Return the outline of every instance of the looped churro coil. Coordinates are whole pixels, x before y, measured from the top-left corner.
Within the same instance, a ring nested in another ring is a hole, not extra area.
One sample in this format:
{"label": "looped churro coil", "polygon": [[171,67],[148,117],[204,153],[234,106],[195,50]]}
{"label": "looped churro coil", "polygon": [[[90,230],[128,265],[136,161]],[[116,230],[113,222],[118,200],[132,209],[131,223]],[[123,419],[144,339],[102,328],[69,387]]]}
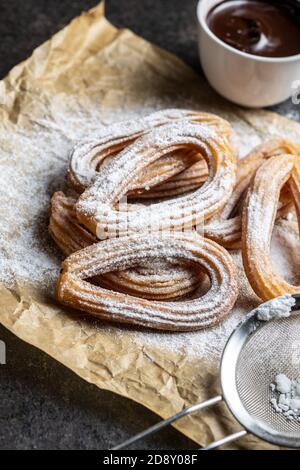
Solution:
{"label": "looped churro coil", "polygon": [[[92,314],[102,319],[115,322],[133,324],[155,329],[177,331],[192,331],[198,329],[210,327],[222,320],[230,311],[236,300],[238,292],[237,276],[233,262],[227,251],[215,243],[197,235],[191,236],[179,233],[154,235],[150,238],[146,234],[126,236],[116,239],[110,239],[95,244],[77,252],[67,258],[62,265],[62,271],[57,286],[57,297],[59,301],[67,305]],[[172,302],[151,301],[131,296],[105,289],[90,283],[87,279],[113,271],[124,270],[141,264],[164,259],[169,259],[195,265],[208,274],[211,282],[211,288],[205,295],[192,300]]]}
{"label": "looped churro coil", "polygon": [[[199,286],[202,283],[204,276],[199,274],[193,266],[188,266],[164,260],[163,262],[149,263],[141,267],[137,267],[123,271],[107,273],[97,277],[94,281],[103,287],[125,293],[129,293],[144,298],[155,300],[170,300],[179,299],[192,294]],[[52,197],[49,230],[52,237],[64,253],[67,256],[73,253],[97,242],[97,238],[78,222],[76,216],[74,209],[75,199],[66,196],[61,192],[56,192]]]}
{"label": "looped churro coil", "polygon": [[[226,141],[206,126],[180,122],[180,124],[165,125],[148,133],[122,151],[99,172],[94,184],[81,195],[76,205],[76,213],[79,221],[100,239],[108,238],[112,234],[122,235],[144,231],[150,226],[150,231],[179,231],[196,226],[214,215],[223,208],[230,196],[235,183],[236,173],[236,159]],[[116,208],[117,204],[126,195],[132,184],[149,165],[165,155],[180,149],[187,149],[194,150],[201,154],[206,161],[209,169],[209,176],[206,182],[198,189],[186,195],[150,206],[139,206],[129,205],[124,208]]]}
{"label": "looped churro coil", "polygon": [[[118,153],[138,138],[156,128],[169,123],[191,122],[204,124],[214,130],[231,144],[233,140],[233,133],[230,124],[225,120],[213,114],[179,109],[170,109],[151,114],[138,120],[126,121],[110,126],[92,139],[79,143],[74,149],[71,155],[68,175],[71,186],[77,191],[81,193],[94,182],[100,168]],[[131,190],[143,194],[145,187],[150,188],[165,181],[183,171],[192,164],[191,155],[180,149],[151,164],[146,170],[147,174],[141,175]],[[190,175],[181,175],[185,180],[185,187],[188,187]],[[172,195],[176,193],[173,186]],[[153,193],[150,197],[158,197]],[[180,194],[180,188],[177,193]]]}

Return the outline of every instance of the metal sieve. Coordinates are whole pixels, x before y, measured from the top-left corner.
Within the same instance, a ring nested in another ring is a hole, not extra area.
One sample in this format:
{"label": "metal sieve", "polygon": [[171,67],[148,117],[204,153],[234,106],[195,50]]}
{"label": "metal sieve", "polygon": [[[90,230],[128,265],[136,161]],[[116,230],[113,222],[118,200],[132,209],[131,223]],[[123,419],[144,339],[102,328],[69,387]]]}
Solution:
{"label": "metal sieve", "polygon": [[255,311],[250,312],[232,333],[224,349],[220,366],[220,378],[222,394],[211,399],[184,409],[175,415],[157,424],[116,446],[111,450],[120,450],[139,440],[192,413],[209,407],[219,402],[224,401],[237,421],[243,426],[243,430],[215,442],[200,450],[210,450],[235,440],[250,433],[264,440],[276,445],[296,448],[300,448],[300,421],[290,421],[282,414],[275,412],[270,402],[273,395],[270,385],[278,373],[282,373],[291,378],[299,378],[300,371],[300,295],[294,295],[296,302],[289,317],[277,319],[267,322],[259,320]]}

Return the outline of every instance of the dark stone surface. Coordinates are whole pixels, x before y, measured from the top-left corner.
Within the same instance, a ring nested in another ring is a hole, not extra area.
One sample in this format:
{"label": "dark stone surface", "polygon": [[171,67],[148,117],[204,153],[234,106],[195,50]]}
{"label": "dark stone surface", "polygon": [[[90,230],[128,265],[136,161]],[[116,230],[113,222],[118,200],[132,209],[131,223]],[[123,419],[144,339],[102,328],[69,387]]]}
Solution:
{"label": "dark stone surface", "polygon": [[[102,391],[78,378],[71,372],[45,354],[26,344],[0,326],[0,339],[6,342],[7,350],[7,365],[0,365],[0,449],[106,449],[157,421],[156,416],[137,404],[108,392]],[[197,0],[106,0],[106,14],[112,23],[120,27],[127,27],[149,40],[175,53],[201,73],[197,55],[195,11]],[[74,16],[98,3],[94,0],[11,0],[7,2],[0,2],[0,78],[4,77],[12,67],[29,56],[32,50],[68,23]],[[171,428],[140,444],[137,448],[158,449],[196,449],[196,445]],[[282,114],[288,115],[300,120],[300,106],[295,106],[289,101],[273,109]]]}
{"label": "dark stone surface", "polygon": [[[69,370],[45,354],[20,340],[0,326],[0,339],[5,342],[7,350],[7,364],[0,367],[0,449],[107,449],[143,429],[156,423],[158,419],[155,415],[136,403],[109,392],[103,391],[79,378]],[[141,449],[196,449],[197,445],[173,429],[169,428],[135,447]]]}

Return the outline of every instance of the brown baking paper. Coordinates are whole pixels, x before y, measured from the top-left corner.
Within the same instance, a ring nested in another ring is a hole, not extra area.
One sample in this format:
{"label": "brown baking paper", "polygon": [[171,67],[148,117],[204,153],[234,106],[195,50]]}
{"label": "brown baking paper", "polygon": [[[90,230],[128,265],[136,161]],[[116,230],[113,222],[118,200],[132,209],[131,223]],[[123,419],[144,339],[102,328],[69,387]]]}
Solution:
{"label": "brown baking paper", "polygon": [[[229,105],[213,92],[201,78],[174,56],[150,44],[127,30],[118,30],[107,22],[103,15],[103,4],[82,15],[36,50],[28,60],[15,67],[0,84],[0,218],[1,222],[0,237],[2,283],[0,289],[0,320],[3,325],[23,340],[43,350],[87,381],[141,403],[162,417],[167,417],[188,405],[220,393],[218,378],[218,367],[221,351],[230,332],[239,319],[258,302],[246,282],[242,283],[240,299],[230,319],[209,334],[204,332],[181,335],[147,332],[107,324],[66,309],[54,302],[53,290],[62,257],[47,233],[49,200],[54,190],[64,189],[64,179],[69,151],[77,140],[96,133],[99,127],[127,117],[146,114],[153,110],[169,107],[187,107],[214,112],[230,120],[238,134],[241,153],[271,135],[284,135],[300,141],[300,125],[277,115],[262,111],[248,111]],[[214,408],[181,420],[175,425],[179,430],[202,445],[241,428],[222,404]],[[270,446],[249,436],[234,444],[233,448],[269,448]],[[278,236],[290,238],[296,235],[282,223],[278,229]],[[298,256],[291,245],[289,256]]]}

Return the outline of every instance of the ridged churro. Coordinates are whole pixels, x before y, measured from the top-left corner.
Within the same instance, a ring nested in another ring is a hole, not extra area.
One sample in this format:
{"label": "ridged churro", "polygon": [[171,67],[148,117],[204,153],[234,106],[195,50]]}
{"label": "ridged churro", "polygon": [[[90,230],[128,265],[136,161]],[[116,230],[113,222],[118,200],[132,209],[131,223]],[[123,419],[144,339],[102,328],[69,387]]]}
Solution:
{"label": "ridged churro", "polygon": [[[116,272],[106,273],[94,280],[97,284],[107,288],[153,300],[171,300],[178,299],[189,296],[199,287],[204,277],[192,266],[188,267],[178,262],[164,261],[150,263],[120,272]],[[51,205],[49,231],[52,237],[63,252],[67,256],[73,253],[97,242],[97,238],[78,222],[76,216],[74,209],[75,199],[66,196],[61,192],[57,192],[52,196]]]}
{"label": "ridged churro", "polygon": [[[236,158],[226,141],[206,126],[181,122],[180,124],[171,124],[163,126],[150,132],[136,141],[121,152],[100,171],[93,185],[80,196],[76,204],[76,212],[78,220],[100,239],[105,239],[114,234],[119,235],[148,231],[180,231],[197,226],[220,211],[229,199],[235,183],[236,173]],[[180,149],[195,150],[200,153],[207,163],[210,175],[205,183],[198,189],[186,195],[170,200],[161,202],[148,206],[142,206],[126,205],[126,208],[117,206],[137,179],[150,164],[156,161],[164,155]]]}
{"label": "ridged churro", "polygon": [[[229,123],[225,120],[213,114],[188,110],[170,109],[151,114],[138,120],[131,120],[115,124],[104,130],[92,139],[79,143],[74,149],[71,155],[68,175],[70,184],[77,192],[81,193],[94,182],[98,171],[104,164],[138,138],[156,128],[169,123],[183,123],[187,122],[203,124],[208,126],[225,139],[229,144],[233,146],[233,132]],[[190,151],[187,160],[186,155],[186,151],[179,149],[174,152],[151,164],[146,171],[147,175],[140,175],[140,179],[135,182],[135,186],[130,189],[137,190],[140,194],[145,188],[150,188],[185,170],[189,166],[193,163]],[[186,187],[190,178],[187,174]],[[197,161],[200,156],[195,155]]]}
{"label": "ridged churro", "polygon": [[300,286],[295,286],[288,283],[278,274],[271,261],[270,256],[270,246],[271,238],[274,222],[276,217],[277,207],[281,190],[287,182],[290,186],[291,193],[294,199],[297,211],[299,214],[300,192],[300,156],[284,154],[267,160],[257,171],[255,177],[250,185],[244,205],[242,223],[242,251],[244,267],[246,274],[251,285],[256,294],[263,300],[268,300],[286,293],[300,293]]}
{"label": "ridged churro", "polygon": [[[212,241],[196,235],[191,236],[175,232],[171,234],[153,235],[150,239],[147,234],[126,236],[97,243],[75,253],[67,258],[62,265],[62,271],[57,284],[57,297],[60,302],[67,305],[89,313],[99,318],[113,322],[133,324],[160,330],[181,331],[190,331],[210,327],[221,321],[230,311],[236,300],[238,292],[238,285],[235,267],[230,255],[221,247]],[[199,267],[199,272],[203,271],[207,273],[211,282],[211,288],[204,296],[191,300],[172,302],[151,301],[109,290],[90,283],[88,279],[114,271],[122,271],[138,265],[164,259],[170,259]]]}

